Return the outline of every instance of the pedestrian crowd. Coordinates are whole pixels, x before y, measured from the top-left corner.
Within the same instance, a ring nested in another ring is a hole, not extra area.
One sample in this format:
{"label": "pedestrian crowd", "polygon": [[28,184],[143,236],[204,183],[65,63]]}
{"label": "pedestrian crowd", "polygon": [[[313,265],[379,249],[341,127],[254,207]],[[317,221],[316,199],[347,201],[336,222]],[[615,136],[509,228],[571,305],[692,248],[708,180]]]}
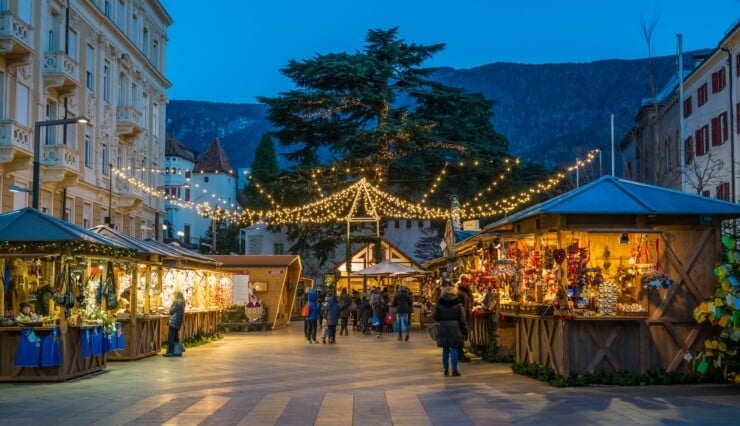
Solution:
{"label": "pedestrian crowd", "polygon": [[[385,334],[397,334],[397,341],[408,341],[411,319],[414,310],[413,297],[405,286],[399,285],[392,298],[386,288],[371,287],[366,293],[353,290],[350,295],[346,288],[341,289],[339,296],[332,294],[326,295],[321,301],[318,293],[312,289],[308,291],[303,309],[305,338],[309,344],[318,344],[319,335],[323,344],[336,344],[337,326],[340,336],[348,336],[350,324],[353,331],[365,335],[375,335],[379,340]],[[444,376],[460,376],[458,362],[470,362],[470,358],[464,354],[464,344],[468,337],[472,311],[473,300],[471,291],[466,285],[445,283],[438,288],[439,294],[432,316],[438,327],[437,346],[442,348],[442,363]]]}

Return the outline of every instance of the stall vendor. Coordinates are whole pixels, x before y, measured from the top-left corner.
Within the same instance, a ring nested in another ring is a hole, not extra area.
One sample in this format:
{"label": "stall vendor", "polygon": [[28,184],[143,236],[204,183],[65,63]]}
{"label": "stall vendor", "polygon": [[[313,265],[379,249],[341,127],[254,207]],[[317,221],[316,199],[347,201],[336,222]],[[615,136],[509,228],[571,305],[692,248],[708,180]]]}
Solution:
{"label": "stall vendor", "polygon": [[16,317],[16,322],[33,322],[38,321],[37,315],[31,311],[31,307],[29,303],[25,302],[20,302],[20,313]]}

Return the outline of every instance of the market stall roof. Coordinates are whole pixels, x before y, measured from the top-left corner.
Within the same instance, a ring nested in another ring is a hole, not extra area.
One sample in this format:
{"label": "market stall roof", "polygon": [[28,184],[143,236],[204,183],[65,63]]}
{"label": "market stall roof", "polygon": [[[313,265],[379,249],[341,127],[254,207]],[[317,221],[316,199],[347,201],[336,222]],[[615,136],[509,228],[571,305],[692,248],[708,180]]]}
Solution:
{"label": "market stall roof", "polygon": [[547,201],[518,212],[484,227],[483,232],[531,217],[543,215],[565,215],[569,214],[588,215],[668,215],[678,216],[701,215],[732,217],[740,217],[740,204],[730,202],[657,186],[627,180],[611,176],[604,177]]}
{"label": "market stall roof", "polygon": [[145,239],[144,243],[157,249],[167,252],[169,257],[196,263],[214,266],[220,265],[221,263],[212,258],[174,244],[168,244],[152,239]]}
{"label": "market stall roof", "polygon": [[28,207],[0,215],[0,241],[8,243],[72,242],[82,242],[129,250],[136,249],[132,245],[111,239],[50,215],[40,212],[32,207]]}
{"label": "market stall roof", "polygon": [[290,265],[294,262],[300,260],[299,255],[212,255],[211,257],[216,261],[221,263],[222,269],[237,268],[242,268],[251,266],[256,267],[286,267]]}
{"label": "market stall roof", "polygon": [[173,256],[173,252],[164,250],[159,247],[133,237],[111,227],[106,225],[98,225],[90,229],[91,232],[102,235],[106,237],[123,243],[133,247],[141,254],[154,254],[166,257]]}
{"label": "market stall roof", "polygon": [[423,274],[425,271],[398,263],[386,260],[368,267],[360,271],[354,272],[355,275],[372,275],[387,276],[404,275]]}

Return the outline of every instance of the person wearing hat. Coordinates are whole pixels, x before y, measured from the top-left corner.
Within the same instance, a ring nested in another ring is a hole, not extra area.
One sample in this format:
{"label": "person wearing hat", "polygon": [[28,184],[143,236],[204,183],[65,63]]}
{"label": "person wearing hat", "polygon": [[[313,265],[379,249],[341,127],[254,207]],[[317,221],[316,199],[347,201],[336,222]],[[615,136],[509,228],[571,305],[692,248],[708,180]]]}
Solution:
{"label": "person wearing hat", "polygon": [[19,306],[20,311],[16,318],[16,322],[34,322],[38,320],[36,314],[32,313],[31,306],[28,302],[21,302]]}

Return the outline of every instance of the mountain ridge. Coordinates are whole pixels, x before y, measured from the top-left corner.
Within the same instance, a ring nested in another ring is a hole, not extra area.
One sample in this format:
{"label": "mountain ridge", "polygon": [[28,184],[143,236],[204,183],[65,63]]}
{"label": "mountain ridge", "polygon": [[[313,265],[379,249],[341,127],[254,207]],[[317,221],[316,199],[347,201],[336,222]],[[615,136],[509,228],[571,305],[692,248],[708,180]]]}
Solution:
{"label": "mountain ridge", "polygon": [[[611,137],[610,115],[614,114],[616,144],[631,128],[644,100],[651,97],[649,59],[640,59],[607,59],[584,63],[523,64],[508,62],[496,62],[467,69],[440,67],[432,74],[431,79],[452,86],[483,94],[487,98],[495,101],[491,120],[495,129],[509,140],[509,152],[526,160],[540,163],[551,168],[571,164],[595,147],[610,153]],[[249,167],[253,160],[255,150],[263,134],[275,128],[266,118],[267,108],[264,104],[246,103],[237,104],[189,100],[171,100],[167,108],[167,133],[202,154],[215,136],[219,138],[233,166],[238,168]],[[676,72],[676,56],[650,58],[656,93],[662,88]],[[684,53],[684,69],[693,69],[694,55],[702,55],[706,50]],[[276,144],[281,168],[287,168],[291,165],[280,155],[291,149]]]}

